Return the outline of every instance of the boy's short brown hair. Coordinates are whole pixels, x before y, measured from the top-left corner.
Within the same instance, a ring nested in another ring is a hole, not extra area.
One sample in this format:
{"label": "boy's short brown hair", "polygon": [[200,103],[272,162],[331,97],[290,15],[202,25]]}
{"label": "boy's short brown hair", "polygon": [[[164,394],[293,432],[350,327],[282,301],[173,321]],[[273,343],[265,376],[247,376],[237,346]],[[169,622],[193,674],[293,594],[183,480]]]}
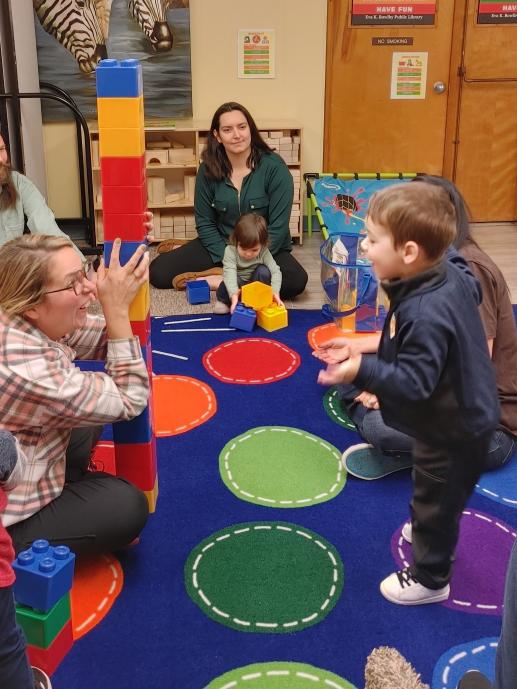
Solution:
{"label": "boy's short brown hair", "polygon": [[456,220],[454,208],[446,191],[440,187],[422,182],[415,182],[410,184],[406,183],[390,186],[372,195],[368,209],[368,216],[373,222],[382,226],[392,235],[395,249],[412,240],[423,249],[430,260],[439,260],[452,243],[456,234]]}
{"label": "boy's short brown hair", "polygon": [[268,245],[269,240],[266,219],[262,216],[255,213],[247,213],[240,216],[230,237],[230,243],[235,246],[239,245],[245,249],[249,249],[259,245],[264,247]]}

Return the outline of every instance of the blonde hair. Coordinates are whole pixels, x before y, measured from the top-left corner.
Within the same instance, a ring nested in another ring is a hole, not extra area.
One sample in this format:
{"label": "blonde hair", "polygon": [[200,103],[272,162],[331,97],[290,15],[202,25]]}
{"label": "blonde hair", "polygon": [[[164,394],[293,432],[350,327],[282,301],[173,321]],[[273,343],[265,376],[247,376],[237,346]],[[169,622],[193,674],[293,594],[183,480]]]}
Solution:
{"label": "blonde hair", "polygon": [[73,248],[73,243],[68,238],[64,237],[45,235],[24,235],[9,241],[0,248],[0,273],[2,277],[0,281],[0,308],[11,315],[23,315],[26,311],[42,302],[49,275],[49,264],[52,256],[64,248]]}
{"label": "blonde hair", "polygon": [[390,186],[372,195],[368,209],[368,216],[373,222],[382,226],[392,235],[395,249],[412,240],[423,249],[430,260],[437,260],[442,257],[446,250],[453,242],[456,235],[456,219],[454,207],[447,193],[443,188],[423,182],[416,182]]}

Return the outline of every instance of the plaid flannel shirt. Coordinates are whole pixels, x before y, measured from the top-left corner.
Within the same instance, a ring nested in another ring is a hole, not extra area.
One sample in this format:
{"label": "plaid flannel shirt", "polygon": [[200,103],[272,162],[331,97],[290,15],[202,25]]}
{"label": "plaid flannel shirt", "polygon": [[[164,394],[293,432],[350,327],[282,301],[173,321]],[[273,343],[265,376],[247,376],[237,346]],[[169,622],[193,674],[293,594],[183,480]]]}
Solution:
{"label": "plaid flannel shirt", "polygon": [[[0,427],[10,430],[18,440],[26,457],[26,464],[21,483],[8,493],[8,503],[2,514],[2,524],[8,526],[28,518],[61,494],[65,480],[65,456],[71,432],[74,427],[101,425],[120,420],[129,420],[141,413],[147,404],[149,389],[149,381],[138,338],[107,340],[104,318],[88,315],[84,328],[58,342],[52,341],[22,317],[8,315],[0,309]],[[82,372],[73,363],[74,358],[106,360],[106,372]]]}

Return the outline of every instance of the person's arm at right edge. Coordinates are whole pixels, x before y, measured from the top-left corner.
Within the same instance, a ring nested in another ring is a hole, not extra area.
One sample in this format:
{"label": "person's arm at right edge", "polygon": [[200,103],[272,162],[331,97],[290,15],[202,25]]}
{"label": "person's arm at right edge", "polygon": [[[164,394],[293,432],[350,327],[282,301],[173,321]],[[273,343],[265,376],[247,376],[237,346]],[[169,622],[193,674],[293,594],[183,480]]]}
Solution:
{"label": "person's arm at right edge", "polygon": [[214,263],[218,263],[222,261],[223,256],[226,244],[224,240],[221,236],[217,227],[217,216],[216,209],[212,206],[214,196],[212,186],[205,174],[205,168],[203,163],[199,169],[196,177],[194,207],[196,222],[196,227],[199,239],[204,247],[209,253]]}
{"label": "person's arm at right edge", "polygon": [[237,272],[236,249],[232,246],[229,245],[225,247],[223,262],[223,280],[231,299],[236,293],[238,296],[239,290],[237,276]]}

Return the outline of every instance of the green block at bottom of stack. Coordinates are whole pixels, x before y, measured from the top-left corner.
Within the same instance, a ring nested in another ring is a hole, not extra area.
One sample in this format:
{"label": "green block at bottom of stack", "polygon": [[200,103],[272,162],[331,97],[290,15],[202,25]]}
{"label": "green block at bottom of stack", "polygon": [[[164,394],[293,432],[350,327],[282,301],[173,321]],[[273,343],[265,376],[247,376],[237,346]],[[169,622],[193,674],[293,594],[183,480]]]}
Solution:
{"label": "green block at bottom of stack", "polygon": [[16,619],[24,633],[28,644],[42,648],[48,648],[70,618],[70,596],[68,592],[47,612],[39,612],[31,608],[20,605],[16,605]]}

